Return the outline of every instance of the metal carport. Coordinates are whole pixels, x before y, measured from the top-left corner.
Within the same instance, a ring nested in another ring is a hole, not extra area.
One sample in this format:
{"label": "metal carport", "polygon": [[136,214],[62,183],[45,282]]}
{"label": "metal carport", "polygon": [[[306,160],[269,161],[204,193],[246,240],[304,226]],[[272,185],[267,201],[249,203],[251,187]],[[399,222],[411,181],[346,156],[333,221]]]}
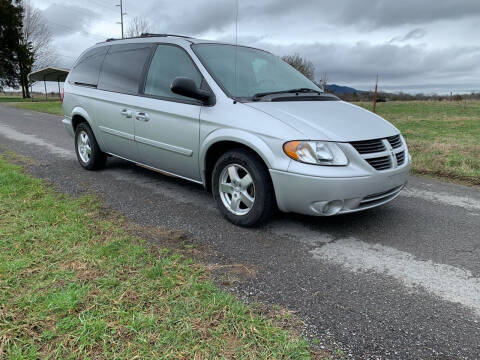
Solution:
{"label": "metal carport", "polygon": [[44,81],[45,97],[47,101],[47,94],[46,81],[56,81],[58,85],[59,95],[60,93],[60,82],[64,82],[69,72],[69,69],[64,69],[52,67],[48,67],[30,73],[28,76],[29,81]]}

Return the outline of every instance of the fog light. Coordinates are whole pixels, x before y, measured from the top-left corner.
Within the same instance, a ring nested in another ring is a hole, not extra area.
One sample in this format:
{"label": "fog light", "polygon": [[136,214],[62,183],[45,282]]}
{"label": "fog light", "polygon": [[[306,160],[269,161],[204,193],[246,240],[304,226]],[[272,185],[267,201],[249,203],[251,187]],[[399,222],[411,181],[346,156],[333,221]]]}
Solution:
{"label": "fog light", "polygon": [[342,200],[333,200],[335,201],[331,201],[324,205],[324,206],[322,210],[322,214],[328,216],[332,216],[337,214],[343,209],[344,201]]}

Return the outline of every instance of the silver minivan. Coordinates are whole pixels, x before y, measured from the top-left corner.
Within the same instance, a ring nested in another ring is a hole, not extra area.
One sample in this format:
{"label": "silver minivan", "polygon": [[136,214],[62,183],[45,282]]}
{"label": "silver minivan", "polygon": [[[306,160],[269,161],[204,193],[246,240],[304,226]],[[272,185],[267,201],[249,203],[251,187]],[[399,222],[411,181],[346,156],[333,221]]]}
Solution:
{"label": "silver minivan", "polygon": [[211,192],[222,214],[233,223],[242,226],[255,226],[267,220],[276,206],[282,211],[317,216],[329,216],[365,210],[387,203],[397,197],[407,181],[411,161],[406,144],[398,129],[379,116],[328,94],[278,57],[259,49],[178,36],[145,34],[137,38],[105,41],[86,50],[75,63],[65,83],[63,103],[65,128],[74,138],[78,161],[87,170],[103,168],[108,156],[113,155],[161,172],[201,184]]}

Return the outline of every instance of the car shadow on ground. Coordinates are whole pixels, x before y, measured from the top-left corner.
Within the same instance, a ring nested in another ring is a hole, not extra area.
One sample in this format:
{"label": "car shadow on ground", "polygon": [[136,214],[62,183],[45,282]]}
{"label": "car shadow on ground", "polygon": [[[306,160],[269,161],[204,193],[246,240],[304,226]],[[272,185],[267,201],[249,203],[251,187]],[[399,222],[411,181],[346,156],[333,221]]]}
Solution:
{"label": "car shadow on ground", "polygon": [[[390,225],[398,224],[400,216],[404,218],[406,214],[402,214],[402,210],[395,206],[395,199],[392,203],[376,208],[354,213],[341,215],[330,217],[319,217],[290,213],[283,213],[277,210],[274,214],[270,222],[259,228],[259,230],[270,228],[281,222],[284,226],[290,224],[298,226],[303,226],[311,230],[326,232],[330,233],[334,236],[351,236],[351,234],[357,234],[373,228],[384,227]],[[163,188],[169,188],[178,191],[187,196],[191,195],[196,197],[200,197],[203,203],[208,203],[215,207],[215,204],[211,195],[201,184],[194,183],[190,181],[154,171],[124,160],[112,157],[108,161],[107,167],[105,171],[117,171],[127,173],[135,176],[140,182],[157,184]],[[224,221],[220,214],[218,214],[219,220]]]}

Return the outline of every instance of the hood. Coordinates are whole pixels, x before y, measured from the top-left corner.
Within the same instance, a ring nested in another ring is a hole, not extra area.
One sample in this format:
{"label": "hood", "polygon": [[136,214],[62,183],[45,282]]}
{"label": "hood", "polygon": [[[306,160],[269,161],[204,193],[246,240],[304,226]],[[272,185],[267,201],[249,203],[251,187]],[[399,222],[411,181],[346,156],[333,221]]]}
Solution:
{"label": "hood", "polygon": [[327,140],[341,142],[357,141],[388,137],[400,133],[394,126],[379,116],[358,106],[341,101],[286,101],[284,102],[254,102],[245,104],[276,118],[281,121],[295,128],[304,134],[304,140]]}

